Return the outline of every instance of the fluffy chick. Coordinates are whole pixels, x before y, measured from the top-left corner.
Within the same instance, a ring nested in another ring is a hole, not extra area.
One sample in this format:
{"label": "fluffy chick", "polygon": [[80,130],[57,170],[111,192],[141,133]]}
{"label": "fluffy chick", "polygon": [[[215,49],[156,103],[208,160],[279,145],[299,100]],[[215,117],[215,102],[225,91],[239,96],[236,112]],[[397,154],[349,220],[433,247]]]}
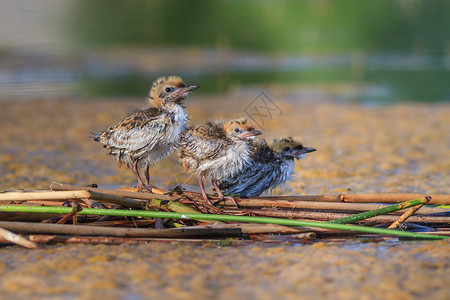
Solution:
{"label": "fluffy chick", "polygon": [[[186,85],[180,77],[175,76],[159,77],[153,84],[149,93],[148,99],[150,106],[140,110],[132,114],[116,125],[108,128],[108,129],[99,133],[93,133],[94,140],[103,144],[105,148],[109,150],[109,154],[114,155],[117,159],[120,165],[124,164],[131,167],[138,181],[138,187],[142,187],[151,192],[152,185],[149,182],[149,167],[163,158],[171,152],[177,147],[180,134],[187,128],[188,116],[183,106],[183,102],[187,97],[189,92],[199,87],[195,85]],[[139,168],[145,168],[145,185],[142,179],[139,172]]]}
{"label": "fluffy chick", "polygon": [[188,129],[180,136],[178,156],[183,167],[189,172],[198,176],[198,182],[203,197],[206,202],[211,203],[205,191],[203,182],[203,178],[209,178],[219,196],[219,200],[224,198],[216,182],[230,177],[239,172],[247,165],[251,162],[249,145],[248,141],[254,139],[255,136],[262,133],[254,129],[253,125],[244,119],[235,119],[227,122],[223,121],[207,122],[195,128]]}

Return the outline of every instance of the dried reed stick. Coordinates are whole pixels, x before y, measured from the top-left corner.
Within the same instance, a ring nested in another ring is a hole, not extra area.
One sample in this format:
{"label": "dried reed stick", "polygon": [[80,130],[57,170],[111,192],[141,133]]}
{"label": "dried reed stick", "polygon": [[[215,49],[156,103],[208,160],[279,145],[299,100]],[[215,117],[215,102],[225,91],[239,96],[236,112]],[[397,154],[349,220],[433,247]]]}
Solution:
{"label": "dried reed stick", "polygon": [[125,198],[120,196],[93,191],[87,190],[71,190],[67,191],[23,192],[10,192],[0,193],[0,202],[5,201],[18,201],[41,200],[58,200],[63,201],[76,199],[82,201],[85,199],[94,199],[99,201],[103,203],[110,203],[122,206],[124,207],[141,209],[143,206],[143,202]]}
{"label": "dried reed stick", "polygon": [[73,190],[69,191],[62,191],[54,192],[56,191],[22,192],[8,192],[0,193],[0,201],[18,201],[39,200],[59,200],[63,199],[67,200],[76,199],[90,198],[91,194],[87,191],[77,190]]}
{"label": "dried reed stick", "polygon": [[[424,203],[413,207],[408,210],[403,214],[394,222],[387,228],[389,229],[397,229],[400,224],[410,217],[421,208],[422,208],[422,206],[426,204],[426,202]],[[426,197],[427,202],[431,199],[428,197]]]}
{"label": "dried reed stick", "polygon": [[[245,199],[240,199],[238,203],[239,207],[260,207],[277,208],[298,209],[321,210],[353,211],[366,211],[373,210],[385,207],[388,204],[350,203],[326,202],[282,200]],[[433,208],[425,207],[421,209],[421,214],[426,214],[447,212],[449,209]],[[230,206],[235,206],[233,202],[227,199],[225,201],[225,205]]]}
{"label": "dried reed stick", "polygon": [[[319,195],[297,196],[280,196],[258,197],[254,197],[254,199],[275,200],[307,201],[332,202],[364,203],[397,203],[419,198],[427,196],[424,194],[353,194],[355,195],[347,194],[341,194],[337,195]],[[450,195],[429,195],[433,199],[427,204],[434,205],[445,205],[450,204]]]}
{"label": "dried reed stick", "polygon": [[120,228],[79,225],[76,226],[60,224],[33,223],[21,222],[10,222],[0,221],[0,227],[19,233],[25,233],[30,234],[35,233],[40,234],[44,233],[55,234],[80,235],[97,236],[137,237],[166,238],[192,238],[225,237],[242,237],[242,231],[238,228],[202,228],[188,227],[168,229],[134,228]]}
{"label": "dried reed stick", "polygon": [[66,184],[58,183],[54,182],[50,185],[50,189],[56,191],[63,191],[82,190],[86,190],[94,192],[112,195],[120,197],[123,197],[135,199],[151,200],[155,198],[161,200],[176,200],[180,197],[174,197],[167,195],[155,194],[143,192],[137,192],[117,190],[102,189],[98,188],[86,187],[74,186]]}
{"label": "dried reed stick", "polygon": [[0,227],[0,239],[16,244],[29,249],[37,249],[38,245],[35,243],[23,237],[13,233],[5,229]]}

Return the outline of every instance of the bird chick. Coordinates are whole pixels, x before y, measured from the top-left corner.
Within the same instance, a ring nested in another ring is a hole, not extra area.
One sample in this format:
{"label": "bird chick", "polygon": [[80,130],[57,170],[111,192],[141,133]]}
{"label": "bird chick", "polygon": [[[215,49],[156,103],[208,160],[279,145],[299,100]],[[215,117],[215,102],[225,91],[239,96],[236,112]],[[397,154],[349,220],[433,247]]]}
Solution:
{"label": "bird chick", "polygon": [[252,163],[246,166],[243,170],[232,177],[226,178],[220,182],[219,187],[225,190],[226,193],[239,195],[242,197],[251,197],[258,196],[268,190],[272,191],[282,184],[291,179],[294,175],[294,159],[303,159],[307,154],[317,149],[309,147],[304,147],[298,138],[286,137],[282,138],[277,138],[268,143],[263,139],[257,139],[251,143],[252,157]]}
{"label": "bird chick", "polygon": [[227,122],[221,121],[207,122],[195,128],[188,129],[181,135],[179,143],[178,154],[179,159],[182,165],[188,172],[193,173],[198,176],[198,181],[202,196],[206,202],[211,203],[205,191],[203,182],[203,178],[209,178],[216,191],[221,201],[224,197],[218,186],[217,181],[231,177],[242,170],[245,166],[251,162],[249,145],[248,141],[254,139],[255,136],[262,133],[254,129],[253,125],[244,119],[235,119]]}
{"label": "bird chick", "polygon": [[[180,77],[174,76],[159,77],[153,84],[149,93],[148,99],[150,106],[139,110],[132,114],[116,125],[111,127],[100,133],[93,133],[94,140],[104,145],[104,148],[108,149],[110,154],[115,156],[119,162],[119,166],[123,164],[131,167],[138,181],[138,186],[145,189],[150,192],[152,187],[149,182],[149,167],[169,154],[177,147],[180,134],[187,128],[188,116],[183,106],[183,102],[191,91],[200,87],[196,85],[186,85]],[[138,169],[145,168],[145,185]]]}

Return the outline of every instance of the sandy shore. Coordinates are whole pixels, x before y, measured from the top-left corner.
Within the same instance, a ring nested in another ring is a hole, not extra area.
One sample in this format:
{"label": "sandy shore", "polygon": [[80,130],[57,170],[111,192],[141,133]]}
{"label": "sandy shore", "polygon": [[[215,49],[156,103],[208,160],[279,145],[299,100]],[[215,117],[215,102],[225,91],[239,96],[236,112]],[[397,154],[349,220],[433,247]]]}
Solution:
{"label": "sandy shore", "polygon": [[[450,292],[450,243],[430,242],[362,244],[358,243],[297,245],[268,245],[260,244],[238,247],[224,247],[211,244],[202,245],[155,243],[144,245],[100,246],[48,246],[34,252],[12,246],[0,248],[0,291],[4,298],[92,299],[102,297],[113,299],[152,299],[159,297],[174,299],[271,299],[392,299],[448,299]],[[302,136],[305,145],[319,149],[295,165],[298,177],[282,193],[297,194],[374,193],[417,193],[450,194],[450,104],[397,104],[389,106],[371,107],[360,104],[348,104],[318,101],[294,103],[288,95],[272,95],[272,100],[281,111],[263,121],[253,116],[267,138],[285,135]],[[136,184],[131,171],[118,166],[99,144],[89,139],[89,132],[103,129],[118,122],[130,112],[145,104],[142,100],[131,99],[118,101],[31,101],[18,103],[6,101],[0,102],[0,189],[29,188],[47,188],[52,181],[83,185],[96,183],[101,187],[128,187]],[[195,97],[186,104],[193,123],[218,117],[245,116],[245,108],[252,105],[253,97],[233,96]],[[152,183],[164,188],[180,184],[194,185],[196,180],[186,175],[173,156],[152,168]]]}

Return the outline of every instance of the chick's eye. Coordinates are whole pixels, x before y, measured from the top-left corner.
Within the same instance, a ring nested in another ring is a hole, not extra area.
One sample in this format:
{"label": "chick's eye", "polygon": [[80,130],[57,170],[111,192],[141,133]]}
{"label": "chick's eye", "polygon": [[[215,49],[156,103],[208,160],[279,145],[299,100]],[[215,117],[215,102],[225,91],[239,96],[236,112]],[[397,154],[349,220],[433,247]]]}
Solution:
{"label": "chick's eye", "polygon": [[291,148],[288,146],[286,146],[282,149],[285,151],[289,151]]}
{"label": "chick's eye", "polygon": [[236,127],[235,129],[234,129],[236,133],[242,132],[241,131],[241,129]]}
{"label": "chick's eye", "polygon": [[170,92],[174,89],[170,87],[166,87],[165,90],[165,92]]}

